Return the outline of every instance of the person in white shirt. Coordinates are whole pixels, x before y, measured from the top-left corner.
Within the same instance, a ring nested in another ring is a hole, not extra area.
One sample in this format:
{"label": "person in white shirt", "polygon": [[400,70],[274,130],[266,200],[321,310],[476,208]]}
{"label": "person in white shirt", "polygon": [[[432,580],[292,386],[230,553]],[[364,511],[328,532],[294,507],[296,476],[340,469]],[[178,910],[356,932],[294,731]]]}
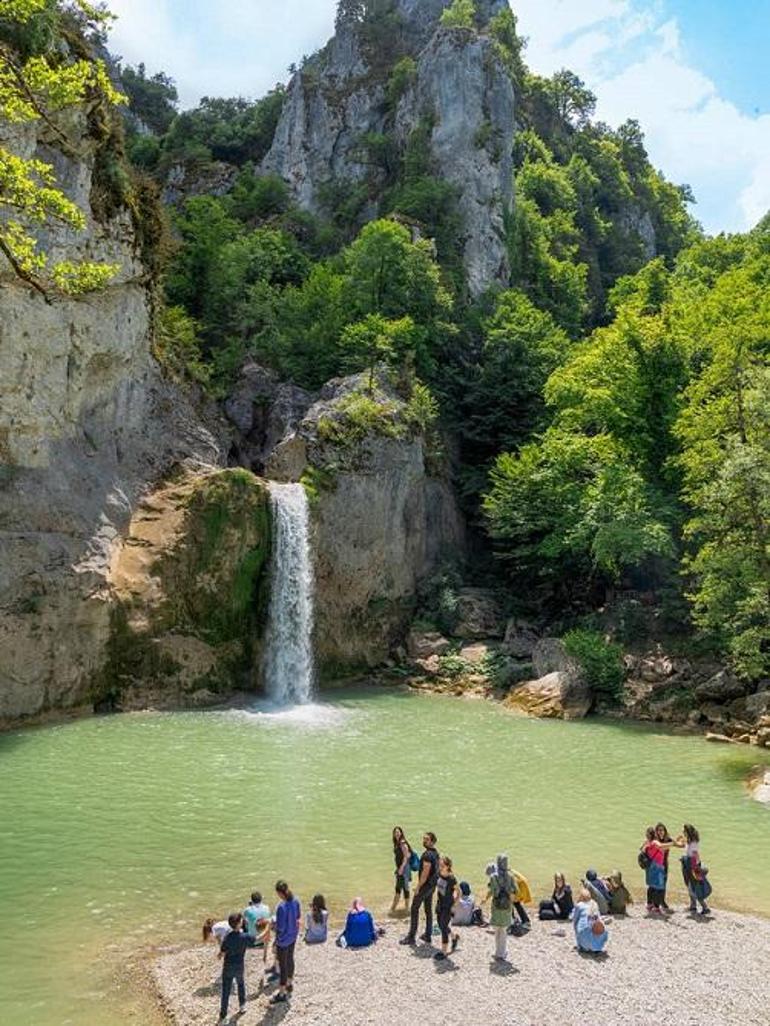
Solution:
{"label": "person in white shirt", "polygon": [[452,925],[461,926],[469,926],[473,924],[473,914],[475,906],[475,900],[471,890],[470,886],[467,882],[463,881],[459,884],[460,897],[455,904],[453,914]]}

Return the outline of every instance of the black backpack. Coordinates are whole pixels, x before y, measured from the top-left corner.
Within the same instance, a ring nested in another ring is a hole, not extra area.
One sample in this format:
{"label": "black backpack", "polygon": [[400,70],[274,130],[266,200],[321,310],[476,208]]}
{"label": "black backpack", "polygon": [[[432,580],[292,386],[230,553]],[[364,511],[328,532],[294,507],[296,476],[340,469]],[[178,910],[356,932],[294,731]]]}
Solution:
{"label": "black backpack", "polygon": [[493,904],[495,909],[505,911],[509,911],[512,905],[511,898],[511,894],[507,886],[503,885],[507,884],[507,880],[502,882],[498,880],[498,889],[493,899]]}
{"label": "black backpack", "polygon": [[641,869],[646,870],[651,864],[651,859],[645,850],[640,850],[637,858],[638,864]]}

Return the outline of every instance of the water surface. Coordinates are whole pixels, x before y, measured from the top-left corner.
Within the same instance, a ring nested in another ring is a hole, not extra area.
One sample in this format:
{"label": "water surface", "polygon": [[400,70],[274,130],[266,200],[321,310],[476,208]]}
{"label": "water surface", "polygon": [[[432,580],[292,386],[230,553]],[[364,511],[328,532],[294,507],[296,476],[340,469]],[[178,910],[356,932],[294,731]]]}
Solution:
{"label": "water surface", "polygon": [[717,903],[770,914],[770,812],[744,797],[739,774],[755,755],[652,729],[591,721],[571,724],[517,718],[494,705],[375,689],[336,697],[323,705],[282,713],[272,710],[129,715],[87,720],[0,737],[0,1022],[23,1026],[111,1026],[150,1021],[148,1012],[114,989],[115,970],[137,949],[195,937],[202,918],[240,908],[254,886],[268,892],[278,876],[286,876],[303,899],[319,889],[337,911],[356,894],[384,907],[391,885],[390,826],[400,822],[416,844],[423,829],[436,831],[440,847],[453,856],[458,874],[479,888],[485,863],[500,850],[544,893],[553,870],[562,868],[575,880],[591,865],[603,873],[620,866],[637,895],[643,894],[636,856],[642,827],[661,818],[674,830],[686,819],[699,825]]}

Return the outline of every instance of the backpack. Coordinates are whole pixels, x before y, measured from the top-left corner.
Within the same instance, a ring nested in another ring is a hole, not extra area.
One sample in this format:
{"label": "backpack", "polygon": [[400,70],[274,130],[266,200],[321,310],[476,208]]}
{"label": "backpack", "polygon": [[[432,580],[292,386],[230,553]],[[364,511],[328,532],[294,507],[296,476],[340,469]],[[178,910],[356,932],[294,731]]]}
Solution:
{"label": "backpack", "polygon": [[413,872],[417,872],[420,870],[420,866],[421,860],[419,855],[415,852],[411,850],[408,863],[408,869]]}
{"label": "backpack", "polygon": [[644,850],[640,850],[637,859],[639,867],[644,870],[648,869],[652,861],[649,855]]}
{"label": "backpack", "polygon": [[493,907],[498,910],[507,911],[511,910],[511,894],[507,886],[503,886],[507,881],[502,882],[498,880],[498,888],[496,893],[493,898]]}

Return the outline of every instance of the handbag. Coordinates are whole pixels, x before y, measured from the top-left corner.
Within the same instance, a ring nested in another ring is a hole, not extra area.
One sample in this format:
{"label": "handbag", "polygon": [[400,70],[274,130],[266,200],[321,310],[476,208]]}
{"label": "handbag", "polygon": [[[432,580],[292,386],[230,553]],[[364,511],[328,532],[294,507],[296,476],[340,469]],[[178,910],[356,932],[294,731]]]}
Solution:
{"label": "handbag", "polygon": [[599,917],[592,922],[591,931],[593,935],[598,937],[605,933],[605,927],[603,922]]}

